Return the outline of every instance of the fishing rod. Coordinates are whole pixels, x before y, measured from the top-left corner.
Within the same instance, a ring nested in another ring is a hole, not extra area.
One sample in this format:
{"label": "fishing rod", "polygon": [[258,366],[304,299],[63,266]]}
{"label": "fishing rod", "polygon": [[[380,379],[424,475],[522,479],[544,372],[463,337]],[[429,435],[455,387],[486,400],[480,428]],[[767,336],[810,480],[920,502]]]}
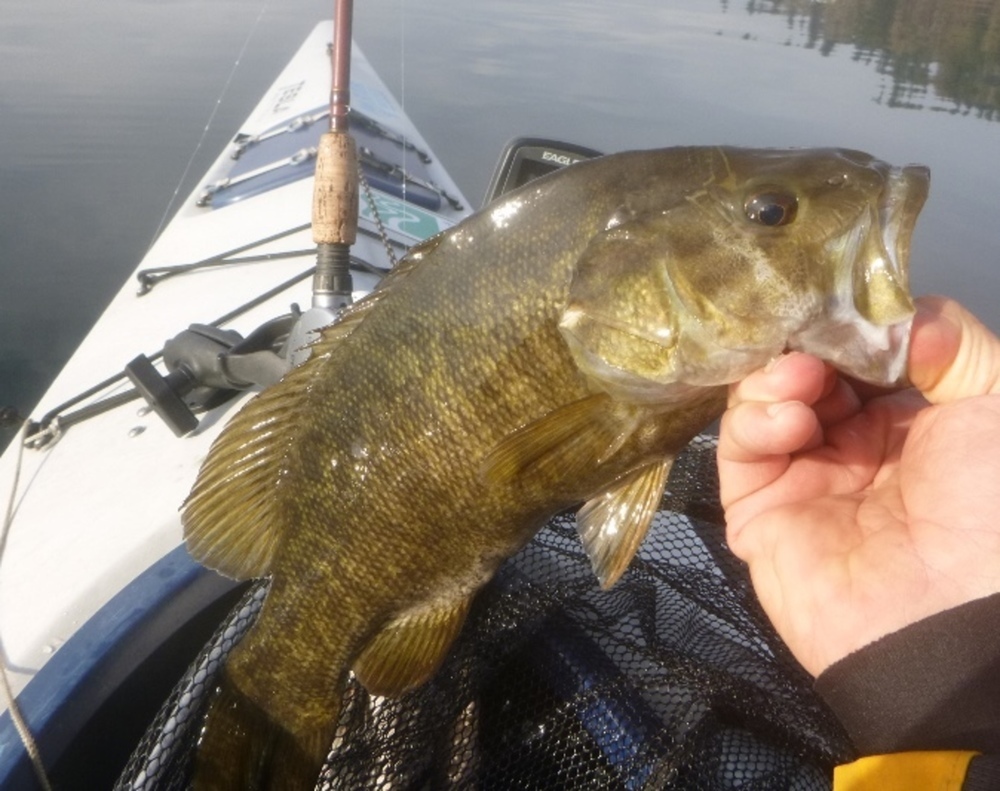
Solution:
{"label": "fishing rod", "polygon": [[351,245],[356,241],[358,222],[358,198],[359,168],[355,142],[349,132],[351,51],[352,35],[353,0],[336,0],[334,14],[334,35],[331,56],[332,76],[330,98],[329,130],[321,136],[318,147],[312,210],[313,239],[317,246],[317,267],[313,282],[313,308],[336,311],[350,303],[353,288],[349,266]]}
{"label": "fishing rod", "polygon": [[331,49],[331,79],[329,129],[321,136],[317,148],[312,210],[312,234],[316,248],[317,262],[313,282],[311,307],[299,319],[289,334],[283,353],[293,366],[303,363],[310,354],[309,345],[315,338],[318,330],[332,323],[340,310],[352,302],[353,283],[350,268],[350,249],[356,240],[358,226],[360,169],[355,142],[349,131],[350,88],[353,0],[335,0],[334,17],[334,34]]}

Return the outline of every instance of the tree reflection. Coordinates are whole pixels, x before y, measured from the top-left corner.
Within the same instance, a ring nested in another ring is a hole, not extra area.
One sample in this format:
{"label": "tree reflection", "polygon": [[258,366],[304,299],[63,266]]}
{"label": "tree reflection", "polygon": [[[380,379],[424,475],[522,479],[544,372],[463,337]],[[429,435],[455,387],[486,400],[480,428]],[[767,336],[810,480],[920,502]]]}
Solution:
{"label": "tree reflection", "polygon": [[1000,120],[1000,0],[840,0],[825,2],[818,0],[748,0],[746,9],[749,14],[761,13],[786,16],[789,26],[801,34],[803,47],[814,48],[826,56],[842,44],[853,48],[853,59],[870,64],[892,81],[878,101],[891,107],[926,109],[973,115],[989,120]]}

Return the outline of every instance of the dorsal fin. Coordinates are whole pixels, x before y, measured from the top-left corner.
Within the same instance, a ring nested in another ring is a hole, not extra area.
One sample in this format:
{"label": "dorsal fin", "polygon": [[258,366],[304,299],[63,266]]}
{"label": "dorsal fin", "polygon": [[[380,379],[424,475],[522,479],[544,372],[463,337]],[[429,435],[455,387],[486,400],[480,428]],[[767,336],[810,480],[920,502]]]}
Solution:
{"label": "dorsal fin", "polygon": [[[311,349],[310,358],[322,356],[327,353],[355,330],[371,312],[386,296],[390,295],[406,276],[416,268],[422,257],[421,255],[408,255],[399,262],[395,268],[388,273],[374,290],[356,302],[344,308],[335,321],[319,331],[319,337],[307,346]],[[411,249],[418,252],[426,246],[433,250],[429,240]]]}
{"label": "dorsal fin", "polygon": [[264,576],[269,573],[274,552],[282,533],[283,521],[274,493],[281,476],[287,447],[294,443],[309,382],[337,346],[355,330],[381,301],[414,269],[421,256],[406,258],[384,279],[380,287],[345,311],[337,321],[322,330],[306,363],[290,371],[280,382],[251,399],[233,419],[213,444],[183,509],[182,517],[186,545],[193,558],[225,575],[238,579]]}
{"label": "dorsal fin", "polygon": [[201,563],[237,580],[269,574],[272,557],[281,533],[280,521],[275,512],[274,490],[279,478],[289,431],[295,427],[294,418],[306,389],[301,384],[312,366],[308,363],[291,371],[282,381],[251,399],[233,419],[214,443],[182,510],[185,540],[189,553]]}

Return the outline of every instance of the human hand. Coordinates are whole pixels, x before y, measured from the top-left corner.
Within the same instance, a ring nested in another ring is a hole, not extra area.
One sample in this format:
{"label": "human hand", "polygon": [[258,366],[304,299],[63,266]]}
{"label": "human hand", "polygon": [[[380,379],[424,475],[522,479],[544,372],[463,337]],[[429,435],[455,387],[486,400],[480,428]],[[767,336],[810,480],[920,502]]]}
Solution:
{"label": "human hand", "polygon": [[886,395],[847,381],[813,356],[791,352],[730,388],[729,407],[722,421],[718,453],[722,503],[726,511],[727,539],[732,552],[748,563],[755,591],[776,629],[801,664],[815,676],[844,656],[887,634],[943,610],[1000,591],[1000,340],[957,303],[943,298],[921,298],[912,336],[907,373],[916,387]]}

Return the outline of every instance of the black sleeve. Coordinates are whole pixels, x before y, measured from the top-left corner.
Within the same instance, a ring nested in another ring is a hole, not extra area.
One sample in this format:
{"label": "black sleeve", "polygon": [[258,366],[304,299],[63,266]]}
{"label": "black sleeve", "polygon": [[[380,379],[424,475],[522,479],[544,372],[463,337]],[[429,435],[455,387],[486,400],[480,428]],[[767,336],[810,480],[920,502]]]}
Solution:
{"label": "black sleeve", "polygon": [[1000,754],[989,754],[974,757],[971,761],[961,791],[995,791],[1000,788]]}
{"label": "black sleeve", "polygon": [[[884,637],[835,663],[816,679],[815,687],[844,725],[861,754],[870,755],[916,750],[971,750],[1000,756],[1000,594],[991,595],[930,617]],[[991,756],[981,767],[998,766]]]}

